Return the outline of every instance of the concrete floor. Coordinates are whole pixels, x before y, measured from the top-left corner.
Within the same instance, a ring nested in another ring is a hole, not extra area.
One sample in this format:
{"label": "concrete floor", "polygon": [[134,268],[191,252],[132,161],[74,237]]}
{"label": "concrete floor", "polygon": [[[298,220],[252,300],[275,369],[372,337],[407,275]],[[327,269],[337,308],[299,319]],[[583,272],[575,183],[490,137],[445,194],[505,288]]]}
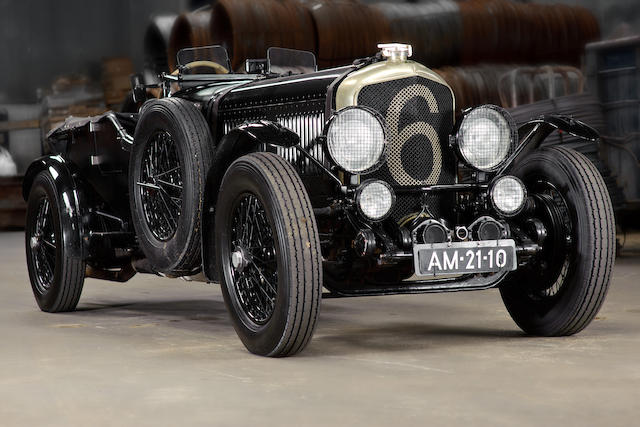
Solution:
{"label": "concrete floor", "polygon": [[134,425],[138,426],[251,425],[401,426],[406,425],[489,425],[493,426],[556,425],[635,426],[640,415],[640,261],[637,253],[617,259],[613,283],[603,310],[588,329],[575,337],[545,339],[525,337],[509,318],[496,291],[410,296],[376,297],[323,301],[321,318],[313,342],[301,356],[285,359],[266,359],[248,354],[231,328],[219,287],[140,275],[123,285],[87,279],[78,312],[66,314],[45,314],[36,308],[27,277],[21,233],[0,233],[0,426],[66,425]]}

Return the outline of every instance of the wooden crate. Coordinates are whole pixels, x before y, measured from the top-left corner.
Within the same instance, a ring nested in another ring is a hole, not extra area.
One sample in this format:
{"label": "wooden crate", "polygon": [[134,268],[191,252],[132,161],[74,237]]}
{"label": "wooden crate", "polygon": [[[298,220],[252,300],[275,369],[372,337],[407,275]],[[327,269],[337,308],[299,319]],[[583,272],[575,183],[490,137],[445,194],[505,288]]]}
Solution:
{"label": "wooden crate", "polygon": [[130,77],[133,72],[133,65],[131,59],[127,57],[113,57],[111,58],[105,58],[102,63],[102,84],[104,92],[105,104],[111,109],[117,109],[124,100],[131,89]]}
{"label": "wooden crate", "polygon": [[25,224],[26,208],[26,204],[22,196],[22,187],[23,177],[17,176],[15,177],[0,177],[0,230],[10,230],[23,229]]}

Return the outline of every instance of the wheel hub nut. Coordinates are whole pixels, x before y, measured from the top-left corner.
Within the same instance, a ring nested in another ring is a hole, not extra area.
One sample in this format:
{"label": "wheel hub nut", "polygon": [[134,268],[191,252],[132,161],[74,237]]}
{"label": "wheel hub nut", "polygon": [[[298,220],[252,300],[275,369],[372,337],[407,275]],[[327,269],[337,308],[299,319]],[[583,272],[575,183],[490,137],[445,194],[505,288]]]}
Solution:
{"label": "wheel hub nut", "polygon": [[237,249],[231,253],[231,260],[234,270],[240,272],[247,266],[249,262],[244,250],[241,248],[235,248]]}
{"label": "wheel hub nut", "polygon": [[31,249],[35,249],[39,246],[40,242],[40,239],[38,235],[35,235],[30,238],[30,245]]}

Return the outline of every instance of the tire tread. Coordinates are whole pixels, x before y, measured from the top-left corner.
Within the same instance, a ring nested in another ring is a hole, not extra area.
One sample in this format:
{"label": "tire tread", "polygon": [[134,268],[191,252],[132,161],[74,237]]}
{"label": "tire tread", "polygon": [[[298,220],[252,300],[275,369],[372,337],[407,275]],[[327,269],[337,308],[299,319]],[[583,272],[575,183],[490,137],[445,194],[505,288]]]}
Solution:
{"label": "tire tread", "polygon": [[[84,284],[86,264],[84,260],[68,256],[61,238],[61,260],[57,260],[56,268],[60,268],[59,275],[59,281],[51,286],[60,287],[60,291],[55,300],[50,302],[50,304],[45,304],[38,301],[39,306],[43,311],[53,313],[74,311],[80,299]],[[52,207],[59,210],[60,204],[53,179],[47,171],[43,171],[35,178],[31,191],[35,190],[42,187],[49,198],[54,197],[49,201]],[[28,263],[30,258],[28,244],[28,235],[26,235],[27,255]],[[26,229],[27,234],[30,227],[28,223]],[[37,279],[29,277],[32,281]],[[58,226],[62,228],[62,223]],[[71,238],[73,238],[73,233],[71,233]],[[65,231],[60,230],[61,234]],[[30,270],[36,266],[30,267]]]}
{"label": "tire tread", "polygon": [[[279,238],[279,244],[281,255],[286,261],[279,279],[279,286],[287,286],[286,300],[281,300],[277,323],[269,324],[267,332],[260,332],[265,339],[258,344],[253,344],[255,337],[247,332],[241,320],[234,320],[239,335],[249,350],[261,355],[272,357],[281,357],[294,355],[303,350],[311,340],[319,314],[322,288],[322,259],[316,221],[309,197],[301,179],[291,164],[281,157],[273,153],[263,152],[255,152],[240,157],[230,166],[225,175],[220,192],[220,197],[233,197],[233,191],[229,196],[225,196],[226,181],[235,182],[234,170],[242,170],[249,177],[260,182],[264,197],[270,201],[271,212]],[[235,310],[233,302],[228,302],[229,284],[223,283],[223,292],[228,309]],[[216,215],[227,215],[227,211],[217,209]],[[216,218],[216,227],[221,227],[223,222]],[[224,263],[218,252],[218,263]],[[222,202],[219,197],[218,206]],[[216,233],[224,233],[221,229]]]}
{"label": "tire tread", "polygon": [[570,148],[559,146],[551,146],[532,153],[521,165],[537,162],[547,163],[559,168],[574,184],[574,189],[584,200],[584,214],[585,222],[577,231],[585,244],[580,246],[584,252],[578,254],[577,267],[584,276],[568,278],[574,287],[570,294],[554,304],[563,304],[553,315],[549,314],[542,317],[533,316],[528,306],[534,302],[517,296],[521,291],[512,284],[500,290],[508,310],[518,325],[527,333],[546,336],[559,336],[570,335],[580,332],[594,319],[603,304],[609,287],[615,256],[615,220],[611,200],[603,178],[594,165],[582,154]]}
{"label": "tire tread", "polygon": [[596,315],[603,303],[607,293],[612,272],[615,252],[615,222],[610,198],[602,177],[594,165],[582,154],[565,147],[556,146],[550,149],[557,151],[564,161],[578,173],[584,186],[584,193],[589,205],[588,212],[593,214],[592,225],[596,233],[592,248],[594,262],[587,281],[586,291],[578,306],[576,306],[574,312],[564,323],[554,335],[569,335],[577,333],[586,327]]}
{"label": "tire tread", "polygon": [[[282,158],[272,153],[254,153],[249,156],[264,172],[270,175],[273,182],[277,184],[278,188],[276,195],[284,206],[290,206],[290,210],[284,209],[290,229],[294,232],[288,237],[288,244],[292,247],[295,258],[294,266],[295,270],[295,277],[292,281],[295,285],[295,302],[292,307],[293,317],[280,342],[269,356],[289,356],[300,352],[308,343],[311,339],[319,312],[321,292],[320,262],[321,258],[319,246],[319,238],[309,198],[299,177],[291,165]],[[309,242],[309,251],[305,250],[302,246],[305,242]],[[307,218],[304,222],[296,221],[297,218]]]}

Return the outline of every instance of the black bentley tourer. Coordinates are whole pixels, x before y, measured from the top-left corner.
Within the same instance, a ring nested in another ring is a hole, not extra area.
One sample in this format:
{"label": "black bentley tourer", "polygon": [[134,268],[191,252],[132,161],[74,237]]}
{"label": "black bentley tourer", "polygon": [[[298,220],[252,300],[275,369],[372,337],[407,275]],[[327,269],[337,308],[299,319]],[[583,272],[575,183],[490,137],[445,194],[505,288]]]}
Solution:
{"label": "black bentley tourer", "polygon": [[456,115],[455,97],[447,82],[431,70],[411,60],[411,45],[385,44],[378,54],[344,67],[317,71],[313,54],[278,48],[270,49],[266,59],[247,60],[245,73],[231,73],[227,52],[219,46],[181,50],[176,71],[149,85],[133,77],[133,102],[128,111],[83,118],[70,118],[47,135],[51,154],[31,164],[24,180],[24,196],[28,201],[26,240],[27,263],[33,291],[40,309],[51,312],[75,310],[86,277],[126,282],[137,272],[219,283],[237,333],[249,351],[266,356],[291,356],[306,347],[314,331],[323,295],[337,297],[474,290],[498,288],[513,320],[527,333],[548,336],[575,334],[589,324],[602,304],[609,284],[615,251],[614,220],[610,199],[600,174],[584,156],[561,145],[540,147],[546,137],[558,130],[592,141],[599,137],[589,126],[566,117],[543,116],[517,128],[507,111],[487,104]]}

